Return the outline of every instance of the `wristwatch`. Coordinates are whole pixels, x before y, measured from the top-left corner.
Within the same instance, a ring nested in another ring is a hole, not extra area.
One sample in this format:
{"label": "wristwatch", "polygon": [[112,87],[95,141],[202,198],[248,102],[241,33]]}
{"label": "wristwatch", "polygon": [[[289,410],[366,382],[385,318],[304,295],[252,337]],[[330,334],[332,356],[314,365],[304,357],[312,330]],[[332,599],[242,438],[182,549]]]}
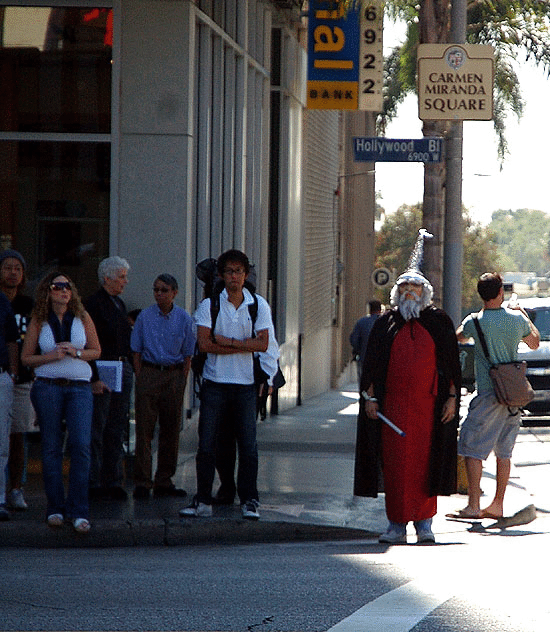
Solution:
{"label": "wristwatch", "polygon": [[82,351],[80,350],[76,350],[76,354],[75,354],[77,358],[81,358],[82,354]]}

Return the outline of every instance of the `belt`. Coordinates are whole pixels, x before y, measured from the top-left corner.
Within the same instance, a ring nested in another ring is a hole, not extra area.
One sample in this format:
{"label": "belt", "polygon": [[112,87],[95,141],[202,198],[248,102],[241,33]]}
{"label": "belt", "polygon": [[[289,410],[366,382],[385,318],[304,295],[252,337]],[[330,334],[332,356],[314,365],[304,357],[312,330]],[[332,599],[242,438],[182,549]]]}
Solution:
{"label": "belt", "polygon": [[162,371],[170,371],[184,368],[184,363],[179,363],[168,365],[164,365],[152,363],[148,361],[142,360],[142,366],[153,368]]}
{"label": "belt", "polygon": [[83,380],[74,380],[66,378],[57,378],[37,377],[36,380],[46,383],[61,386],[66,386],[87,384],[90,382]]}

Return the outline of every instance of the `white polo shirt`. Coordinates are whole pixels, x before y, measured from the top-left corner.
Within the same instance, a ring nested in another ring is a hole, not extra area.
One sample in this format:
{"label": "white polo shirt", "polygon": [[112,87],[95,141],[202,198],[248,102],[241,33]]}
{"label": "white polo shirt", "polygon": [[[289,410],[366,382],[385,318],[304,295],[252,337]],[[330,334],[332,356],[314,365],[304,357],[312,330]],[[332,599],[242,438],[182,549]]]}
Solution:
{"label": "white polo shirt", "polygon": [[[230,354],[208,354],[203,371],[203,378],[216,382],[249,385],[254,383],[253,356],[251,352]],[[237,309],[228,299],[227,292],[224,288],[220,295],[220,310],[216,320],[214,333],[238,340],[242,340],[252,337],[252,320],[247,306],[254,303],[253,296],[247,289],[243,289],[244,300]],[[256,295],[258,302],[258,311],[254,329],[258,332],[267,329],[273,331],[273,326],[270,307],[263,297]],[[197,308],[194,317],[197,326],[211,327],[210,299],[204,299]]]}

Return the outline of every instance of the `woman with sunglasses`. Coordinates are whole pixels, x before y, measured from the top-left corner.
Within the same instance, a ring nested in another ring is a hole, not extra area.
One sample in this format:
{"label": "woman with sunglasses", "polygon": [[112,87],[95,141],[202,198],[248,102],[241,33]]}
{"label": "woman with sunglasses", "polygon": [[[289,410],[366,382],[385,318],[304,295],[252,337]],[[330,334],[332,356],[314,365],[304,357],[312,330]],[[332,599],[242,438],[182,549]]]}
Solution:
{"label": "woman with sunglasses", "polygon": [[[83,306],[73,282],[65,275],[54,272],[44,277],[38,285],[32,318],[26,333],[21,356],[22,363],[34,369],[35,379],[31,391],[31,400],[36,411],[41,433],[43,479],[47,498],[47,524],[51,527],[61,527],[66,519],[71,521],[75,531],[85,534],[90,530],[88,497],[91,427],[93,400],[90,383],[91,369],[89,362],[100,357],[100,346],[93,322]],[[70,460],[69,484],[66,499],[63,478],[63,419],[66,423]]]}

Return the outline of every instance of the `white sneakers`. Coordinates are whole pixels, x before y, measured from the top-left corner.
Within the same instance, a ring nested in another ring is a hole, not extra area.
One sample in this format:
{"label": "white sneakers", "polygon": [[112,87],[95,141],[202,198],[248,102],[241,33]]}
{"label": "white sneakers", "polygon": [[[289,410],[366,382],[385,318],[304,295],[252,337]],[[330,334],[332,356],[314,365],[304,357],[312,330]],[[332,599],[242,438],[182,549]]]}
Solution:
{"label": "white sneakers", "polygon": [[64,518],[62,514],[58,514],[56,513],[54,514],[50,514],[47,518],[47,524],[49,527],[56,528],[62,527],[64,523]]}
{"label": "white sneakers", "polygon": [[183,517],[212,517],[212,506],[198,501],[195,496],[191,505],[180,510],[179,515]]}
{"label": "white sneakers", "polygon": [[[191,505],[180,510],[178,514],[182,517],[211,517],[213,513],[212,505],[199,502],[195,496]],[[243,518],[250,520],[258,520],[260,516],[258,509],[259,503],[255,500],[245,502],[241,506],[241,513]]]}
{"label": "white sneakers", "polygon": [[258,509],[259,502],[255,500],[251,500],[246,502],[241,505],[241,509],[242,517],[249,520],[258,520],[260,517]]}
{"label": "white sneakers", "polygon": [[7,496],[7,502],[9,506],[13,509],[18,510],[26,510],[28,507],[21,489],[12,489]]}

